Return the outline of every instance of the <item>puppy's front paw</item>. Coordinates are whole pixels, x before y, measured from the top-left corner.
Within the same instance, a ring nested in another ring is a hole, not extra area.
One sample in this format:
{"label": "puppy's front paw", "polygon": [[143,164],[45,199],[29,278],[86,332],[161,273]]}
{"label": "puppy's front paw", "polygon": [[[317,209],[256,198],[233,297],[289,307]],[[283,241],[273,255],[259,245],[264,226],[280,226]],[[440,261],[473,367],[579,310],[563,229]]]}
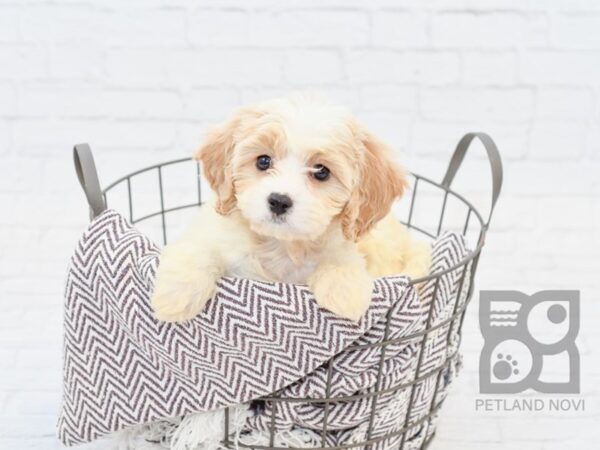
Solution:
{"label": "puppy's front paw", "polygon": [[309,286],[314,295],[316,300],[321,306],[342,317],[358,321],[369,307],[373,288],[373,281],[365,269],[352,266],[343,266],[329,265],[317,269],[311,276],[308,281]]}
{"label": "puppy's front paw", "polygon": [[207,264],[205,268],[200,268],[194,259],[186,254],[185,250],[174,246],[164,248],[159,266],[151,302],[156,317],[160,320],[171,322],[182,322],[193,318],[198,314],[213,295],[219,275],[218,269]]}
{"label": "puppy's front paw", "polygon": [[208,272],[198,272],[194,280],[185,279],[167,274],[163,274],[157,278],[151,302],[153,308],[157,319],[170,322],[182,322],[193,318],[200,313],[204,306],[213,295],[216,285],[217,278],[213,276]]}

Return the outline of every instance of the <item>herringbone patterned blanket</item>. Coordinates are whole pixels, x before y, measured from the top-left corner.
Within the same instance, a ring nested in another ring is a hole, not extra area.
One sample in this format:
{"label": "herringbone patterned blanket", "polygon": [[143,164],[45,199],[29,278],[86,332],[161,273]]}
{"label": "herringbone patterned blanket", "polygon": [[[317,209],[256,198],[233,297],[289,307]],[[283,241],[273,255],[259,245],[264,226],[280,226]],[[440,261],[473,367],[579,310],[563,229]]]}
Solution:
{"label": "herringbone patterned blanket", "polygon": [[[322,397],[325,393],[325,362],[332,359],[333,388],[329,395],[347,395],[392,387],[414,375],[419,339],[387,346],[385,359],[380,358],[380,350],[367,345],[419,332],[424,326],[427,307],[435,290],[434,323],[447,317],[457,293],[458,273],[453,271],[444,276],[436,290],[430,283],[421,292],[421,300],[405,276],[389,277],[376,280],[371,307],[358,323],[340,318],[319,306],[305,286],[227,278],[221,279],[215,296],[195,320],[181,324],[157,322],[148,303],[159,258],[159,248],[132,226],[118,212],[108,210],[95,219],[82,236],[71,262],[65,290],[63,403],[58,425],[59,437],[66,446],[82,443],[128,426],[248,402],[277,391],[292,397]],[[269,426],[266,418],[275,418],[278,429],[296,426],[319,429],[325,414],[332,430],[330,441],[353,439],[367,420],[373,399],[365,398],[330,405],[326,414],[321,403],[299,403],[288,406],[266,402],[264,409],[249,421],[248,428],[258,430]],[[447,267],[465,256],[464,244],[460,236],[448,234],[434,245],[434,270]],[[427,339],[422,370],[443,362],[449,349],[446,337],[447,327],[441,327]],[[422,414],[432,396],[434,383],[418,388],[413,414]],[[401,400],[398,392],[391,390],[389,395],[379,399],[382,411]],[[354,343],[368,344],[361,350],[343,351]],[[395,426],[403,410],[396,405]],[[384,324],[388,312],[391,322],[386,332]],[[378,377],[380,363],[382,376]]]}

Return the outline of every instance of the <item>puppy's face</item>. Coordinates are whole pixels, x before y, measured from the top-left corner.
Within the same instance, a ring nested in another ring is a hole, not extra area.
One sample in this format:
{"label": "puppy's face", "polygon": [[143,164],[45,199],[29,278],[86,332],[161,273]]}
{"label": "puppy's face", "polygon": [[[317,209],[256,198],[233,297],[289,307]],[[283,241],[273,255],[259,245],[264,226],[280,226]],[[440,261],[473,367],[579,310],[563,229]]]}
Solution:
{"label": "puppy's face", "polygon": [[312,98],[298,97],[272,101],[253,107],[241,109],[224,125],[212,131],[196,156],[203,164],[206,177],[217,194],[217,210],[222,214],[227,214],[237,207],[254,232],[281,240],[295,240],[312,241],[323,235],[333,225],[341,226],[347,239],[356,240],[389,212],[393,200],[402,193],[406,185],[404,174],[389,159],[387,148],[361,127],[351,115],[341,108],[334,107]]}

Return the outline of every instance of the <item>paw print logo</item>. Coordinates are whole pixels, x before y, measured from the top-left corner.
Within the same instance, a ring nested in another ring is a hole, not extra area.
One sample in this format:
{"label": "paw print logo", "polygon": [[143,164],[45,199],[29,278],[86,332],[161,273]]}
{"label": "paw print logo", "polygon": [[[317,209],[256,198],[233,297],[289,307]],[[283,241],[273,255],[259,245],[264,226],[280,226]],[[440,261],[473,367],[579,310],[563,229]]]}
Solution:
{"label": "paw print logo", "polygon": [[[542,291],[530,296],[517,291],[482,291],[480,299],[480,327],[485,341],[480,358],[480,393],[518,393],[530,388],[543,393],[578,393],[580,388],[579,383],[579,355],[575,342],[579,327],[579,291]],[[563,378],[547,377],[546,372],[561,372]]]}
{"label": "paw print logo", "polygon": [[509,379],[513,375],[519,375],[518,365],[518,361],[512,358],[512,355],[509,354],[505,356],[502,354],[497,354],[497,360],[493,367],[493,373],[496,378],[500,380],[505,380]]}
{"label": "paw print logo", "polygon": [[529,348],[520,341],[515,339],[507,339],[499,342],[490,349],[490,362],[485,364],[487,369],[489,366],[489,381],[496,386],[501,386],[505,389],[507,385],[513,385],[518,384],[523,381],[532,370],[534,358]]}

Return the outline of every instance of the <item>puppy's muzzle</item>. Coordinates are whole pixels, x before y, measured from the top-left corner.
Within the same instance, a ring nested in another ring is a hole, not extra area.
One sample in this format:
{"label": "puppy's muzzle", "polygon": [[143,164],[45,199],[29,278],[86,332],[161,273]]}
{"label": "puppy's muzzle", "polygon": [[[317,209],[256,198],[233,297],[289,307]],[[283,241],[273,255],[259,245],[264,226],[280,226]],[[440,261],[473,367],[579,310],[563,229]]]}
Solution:
{"label": "puppy's muzzle", "polygon": [[280,216],[284,214],[290,210],[293,204],[292,200],[288,195],[284,194],[275,193],[271,193],[268,197],[267,201],[268,201],[270,209],[275,215]]}

